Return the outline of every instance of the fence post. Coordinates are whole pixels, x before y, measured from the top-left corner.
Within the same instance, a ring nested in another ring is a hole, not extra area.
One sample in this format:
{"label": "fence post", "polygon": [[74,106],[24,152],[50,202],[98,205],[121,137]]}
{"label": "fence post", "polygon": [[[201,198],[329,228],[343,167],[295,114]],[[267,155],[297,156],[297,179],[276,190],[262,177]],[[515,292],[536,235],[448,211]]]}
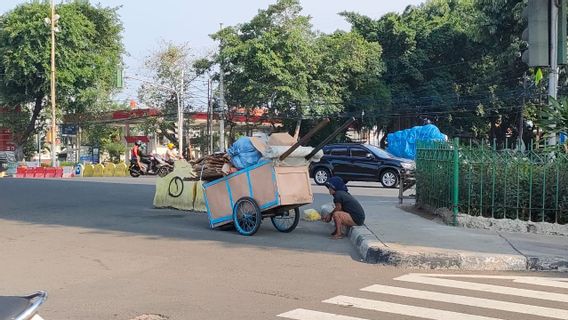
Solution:
{"label": "fence post", "polygon": [[453,203],[452,207],[453,215],[453,225],[457,227],[457,216],[459,208],[459,138],[454,138],[453,149]]}

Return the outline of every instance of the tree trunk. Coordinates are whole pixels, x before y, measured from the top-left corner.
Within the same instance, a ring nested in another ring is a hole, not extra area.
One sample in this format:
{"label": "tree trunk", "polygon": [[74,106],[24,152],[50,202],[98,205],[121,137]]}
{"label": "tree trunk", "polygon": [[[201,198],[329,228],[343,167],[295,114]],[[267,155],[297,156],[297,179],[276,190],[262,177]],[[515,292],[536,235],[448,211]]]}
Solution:
{"label": "tree trunk", "polygon": [[34,103],[34,108],[32,112],[32,116],[25,129],[21,134],[14,135],[14,143],[16,146],[15,156],[17,161],[23,161],[25,156],[23,148],[25,143],[27,142],[31,134],[35,132],[36,126],[36,122],[43,107],[43,93],[41,96],[37,96]]}
{"label": "tree trunk", "polygon": [[16,144],[15,151],[15,157],[17,162],[23,161],[24,159],[23,144]]}
{"label": "tree trunk", "polygon": [[297,121],[294,135],[294,139],[297,141],[298,141],[301,127],[302,120],[300,119],[298,120]]}

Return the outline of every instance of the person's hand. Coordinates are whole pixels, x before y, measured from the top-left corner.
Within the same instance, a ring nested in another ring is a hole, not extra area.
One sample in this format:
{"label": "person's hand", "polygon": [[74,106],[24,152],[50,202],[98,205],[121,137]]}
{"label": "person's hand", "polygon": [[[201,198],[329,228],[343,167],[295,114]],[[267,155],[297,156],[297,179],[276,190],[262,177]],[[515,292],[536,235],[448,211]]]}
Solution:
{"label": "person's hand", "polygon": [[331,221],[331,214],[326,215],[322,216],[321,221],[322,219],[322,221],[327,223]]}

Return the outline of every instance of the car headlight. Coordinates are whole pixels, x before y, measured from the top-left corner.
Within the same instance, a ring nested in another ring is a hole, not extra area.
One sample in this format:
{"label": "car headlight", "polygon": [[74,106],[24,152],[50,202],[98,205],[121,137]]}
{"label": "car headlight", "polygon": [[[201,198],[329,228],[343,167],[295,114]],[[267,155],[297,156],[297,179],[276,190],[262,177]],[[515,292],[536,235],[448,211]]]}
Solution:
{"label": "car headlight", "polygon": [[401,164],[402,168],[406,169],[407,170],[414,170],[415,168],[415,164],[410,162],[402,162]]}

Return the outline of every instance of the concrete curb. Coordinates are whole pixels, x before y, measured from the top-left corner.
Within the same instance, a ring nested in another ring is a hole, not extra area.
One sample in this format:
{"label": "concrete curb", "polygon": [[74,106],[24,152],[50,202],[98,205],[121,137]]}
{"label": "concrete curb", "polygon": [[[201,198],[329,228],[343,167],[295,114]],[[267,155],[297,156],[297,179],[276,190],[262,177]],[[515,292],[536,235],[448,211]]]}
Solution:
{"label": "concrete curb", "polygon": [[[549,269],[538,269],[545,266],[544,261],[537,259],[533,259],[534,263],[530,264],[528,258],[522,255],[516,255],[496,254],[466,251],[448,250],[428,247],[408,246],[393,244],[385,244],[381,241],[365,226],[351,228],[349,235],[349,239],[358,251],[361,256],[363,261],[367,263],[392,265],[398,267],[418,269],[442,269],[475,270],[514,271],[520,271],[529,269],[536,270],[551,270]],[[553,265],[558,262],[550,262],[549,260],[548,265]]]}
{"label": "concrete curb", "polygon": [[537,271],[559,271],[568,272],[568,257],[542,257],[528,256],[528,262],[527,269]]}

